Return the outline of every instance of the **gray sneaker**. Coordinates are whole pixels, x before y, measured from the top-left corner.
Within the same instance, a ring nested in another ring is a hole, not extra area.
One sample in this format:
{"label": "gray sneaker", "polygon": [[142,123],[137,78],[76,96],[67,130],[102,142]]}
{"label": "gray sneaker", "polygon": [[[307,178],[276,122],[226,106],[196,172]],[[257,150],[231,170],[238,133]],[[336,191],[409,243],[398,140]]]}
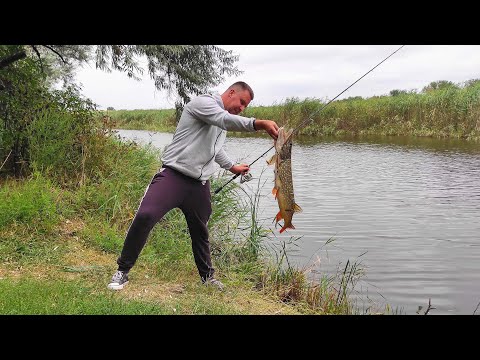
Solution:
{"label": "gray sneaker", "polygon": [[110,289],[115,290],[121,290],[128,282],[128,273],[126,272],[120,271],[116,271],[107,287]]}
{"label": "gray sneaker", "polygon": [[211,277],[202,283],[207,286],[213,286],[217,288],[218,290],[223,291],[224,291],[224,287],[225,288],[222,282],[218,280],[213,277]]}

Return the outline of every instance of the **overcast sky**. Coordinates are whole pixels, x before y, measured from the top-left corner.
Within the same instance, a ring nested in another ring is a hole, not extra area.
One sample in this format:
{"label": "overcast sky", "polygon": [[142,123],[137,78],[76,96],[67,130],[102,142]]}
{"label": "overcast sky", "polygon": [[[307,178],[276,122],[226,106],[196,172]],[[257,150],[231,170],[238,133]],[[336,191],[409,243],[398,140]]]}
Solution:
{"label": "overcast sky", "polygon": [[[287,98],[296,97],[300,99],[313,98],[328,100],[333,98],[402,45],[217,45],[226,50],[231,50],[240,56],[236,66],[244,73],[236,77],[229,77],[220,85],[213,89],[221,93],[232,83],[239,80],[247,82],[254,89],[255,97],[250,106],[270,105],[282,103]],[[480,45],[406,45],[344,93],[338,99],[354,96],[368,97],[387,94],[392,90],[420,90],[432,81],[447,80],[457,83],[472,79],[480,79]],[[166,92],[156,90],[153,81],[145,75],[143,81],[130,80],[125,73],[116,72],[108,73],[98,70],[91,64],[78,71],[77,82],[82,84],[83,94],[99,105],[99,109],[105,109],[110,106],[116,109],[158,109],[174,107],[175,98],[168,99]]]}

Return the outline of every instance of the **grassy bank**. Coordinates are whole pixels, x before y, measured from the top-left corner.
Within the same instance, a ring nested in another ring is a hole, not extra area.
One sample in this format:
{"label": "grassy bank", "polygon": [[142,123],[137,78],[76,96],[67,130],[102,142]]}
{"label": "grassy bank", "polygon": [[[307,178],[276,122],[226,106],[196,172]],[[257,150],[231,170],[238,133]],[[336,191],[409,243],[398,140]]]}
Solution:
{"label": "grassy bank", "polygon": [[[473,140],[480,140],[480,81],[470,81],[462,84],[448,84],[439,88],[428,86],[421,92],[392,90],[389,95],[366,98],[357,97],[334,101],[323,110],[317,111],[327,103],[327,100],[290,98],[277,105],[267,106],[249,107],[244,111],[243,116],[275,120],[280,125],[296,127],[311,118],[311,122],[301,130],[300,134],[312,136],[337,135],[361,135],[365,134],[382,135],[423,136],[445,138],[459,138]],[[118,128],[163,131],[173,131],[175,122],[174,109],[169,110],[155,110],[109,111],[108,115],[117,122]]]}
{"label": "grassy bank", "polygon": [[[160,165],[159,154],[154,149],[120,141],[112,135],[94,135],[79,161],[78,173],[45,166],[51,159],[43,155],[51,153],[48,144],[37,150],[34,171],[24,178],[3,177],[0,191],[0,314],[350,314],[363,312],[348,299],[361,273],[355,264],[349,264],[335,276],[323,276],[314,283],[308,279],[308,271],[289,266],[287,244],[280,244],[275,254],[264,245],[269,233],[258,224],[256,217],[256,197],[241,201],[236,185],[228,186],[214,198],[212,216],[209,223],[213,261],[219,277],[228,289],[222,293],[201,285],[191,250],[191,242],[183,215],[177,210],[170,212],[154,229],[136,265],[130,274],[131,283],[121,292],[112,292],[105,287],[116,268],[116,259],[120,253],[124,238],[146,186]],[[212,188],[224,183],[225,178],[214,178]],[[384,313],[388,313],[388,309],[375,309]]]}
{"label": "grassy bank", "polygon": [[[219,277],[227,287],[227,292],[219,293],[201,285],[191,250],[191,242],[183,214],[177,210],[172,211],[155,227],[130,276],[132,282],[121,292],[111,292],[105,287],[117,266],[116,260],[121,250],[125,236],[147,185],[160,166],[160,154],[155,149],[120,140],[111,129],[150,125],[161,131],[173,131],[173,111],[166,110],[157,116],[154,111],[139,112],[140,116],[120,123],[108,112],[99,114],[90,101],[82,99],[75,87],[51,93],[40,82],[2,93],[0,142],[0,314],[332,314],[369,313],[373,311],[388,313],[390,309],[358,309],[349,297],[362,273],[355,262],[342,266],[338,273],[311,281],[308,269],[296,269],[288,261],[288,244],[277,241],[274,249],[265,246],[272,234],[259,224],[257,218],[258,194],[245,198],[238,193],[241,189],[232,184],[213,198],[213,212],[209,223],[213,261]],[[213,189],[226,182],[226,178],[216,178],[211,180]]]}

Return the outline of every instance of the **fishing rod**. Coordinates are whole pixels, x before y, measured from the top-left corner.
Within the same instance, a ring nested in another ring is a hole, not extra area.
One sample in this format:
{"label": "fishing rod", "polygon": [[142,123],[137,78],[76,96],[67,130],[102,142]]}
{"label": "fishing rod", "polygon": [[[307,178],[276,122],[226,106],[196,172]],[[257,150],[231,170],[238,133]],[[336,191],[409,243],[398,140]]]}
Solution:
{"label": "fishing rod", "polygon": [[[293,130],[292,134],[298,132],[302,128],[306,126],[310,121],[313,121],[313,115],[321,111],[327,107],[331,103],[336,99],[359,81],[368,74],[405,46],[403,45],[397,49],[371,69],[359,78],[349,86],[331,100],[325,104],[325,105],[311,113],[304,121]],[[240,173],[234,176],[226,183],[215,191],[214,194],[218,193],[227,185],[232,181],[242,174]],[[271,147],[256,159],[252,163],[248,165],[250,167],[272,149],[274,148],[274,145]]]}

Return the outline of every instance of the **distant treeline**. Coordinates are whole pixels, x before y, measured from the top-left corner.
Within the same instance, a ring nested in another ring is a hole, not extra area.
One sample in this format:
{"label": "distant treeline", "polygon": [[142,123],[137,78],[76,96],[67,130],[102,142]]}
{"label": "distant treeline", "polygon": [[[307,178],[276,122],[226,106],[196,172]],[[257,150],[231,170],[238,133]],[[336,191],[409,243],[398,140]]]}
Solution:
{"label": "distant treeline", "polygon": [[[430,83],[419,92],[415,90],[393,90],[387,95],[364,98],[358,96],[334,101],[321,111],[317,111],[329,101],[315,98],[300,99],[294,97],[286,99],[283,103],[266,106],[248,107],[241,115],[265,119],[273,119],[280,125],[295,127],[305,123],[313,114],[312,121],[300,130],[299,134],[314,136],[353,134],[402,135],[461,138],[479,140],[480,136],[480,78],[460,83],[455,83],[443,80]],[[176,123],[175,109],[165,110],[110,110],[106,113],[114,120],[117,127],[125,129],[138,129],[162,131],[174,131]]]}

